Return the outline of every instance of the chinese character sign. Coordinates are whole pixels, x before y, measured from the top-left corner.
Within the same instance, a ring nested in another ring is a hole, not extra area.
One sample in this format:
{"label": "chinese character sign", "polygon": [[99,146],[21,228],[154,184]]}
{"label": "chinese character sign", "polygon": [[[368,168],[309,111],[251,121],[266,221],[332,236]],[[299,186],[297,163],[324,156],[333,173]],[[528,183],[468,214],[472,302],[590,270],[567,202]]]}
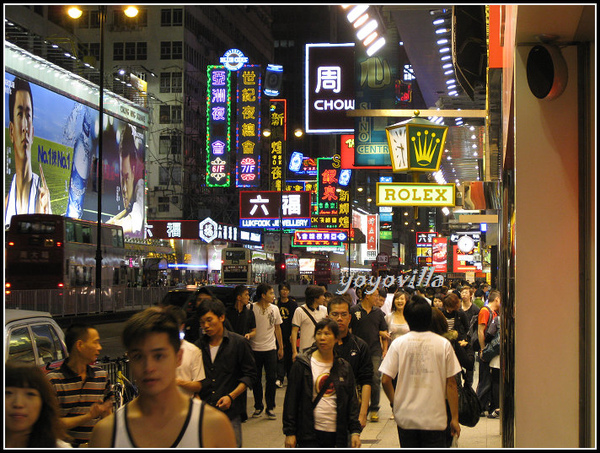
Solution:
{"label": "chinese character sign", "polygon": [[320,134],[350,132],[354,132],[354,120],[346,115],[348,110],[354,110],[354,42],[345,44],[306,44],[306,78],[305,82],[306,92],[306,132]]}
{"label": "chinese character sign", "polygon": [[260,151],[261,117],[260,107],[261,97],[261,67],[256,65],[245,65],[238,71],[237,82],[237,116],[236,139],[237,154],[236,177],[236,187],[245,188],[260,187]]}
{"label": "chinese character sign", "polygon": [[354,69],[354,43],[345,43],[341,44],[306,44],[305,107],[306,133],[354,133],[354,119],[347,116],[347,111],[355,108],[355,97],[354,88],[355,84]]}
{"label": "chinese character sign", "polygon": [[378,233],[379,229],[378,224],[378,215],[367,215],[367,232],[366,236],[367,246],[367,259],[375,259],[377,255],[378,245]]}
{"label": "chinese character sign", "polygon": [[311,199],[310,192],[262,191],[240,191],[240,226],[258,228],[278,228],[280,219],[283,221],[282,226],[289,228],[302,228],[310,226],[310,217]]}
{"label": "chinese character sign", "polygon": [[284,166],[283,157],[285,153],[286,139],[286,100],[282,99],[274,99],[270,101],[270,124],[271,132],[270,161],[270,189],[276,191],[282,190],[283,180],[283,172]]}
{"label": "chinese character sign", "polygon": [[230,73],[222,66],[208,66],[207,73],[207,137],[206,141],[207,151],[207,186],[216,187],[229,187],[230,181],[230,166],[229,162],[230,146],[230,107],[231,103],[230,94]]}
{"label": "chinese character sign", "polygon": [[318,191],[317,208],[319,215],[330,215],[339,213],[338,204],[339,206],[339,193],[337,192],[339,180],[340,168],[335,168],[333,158],[317,158],[318,180]]}

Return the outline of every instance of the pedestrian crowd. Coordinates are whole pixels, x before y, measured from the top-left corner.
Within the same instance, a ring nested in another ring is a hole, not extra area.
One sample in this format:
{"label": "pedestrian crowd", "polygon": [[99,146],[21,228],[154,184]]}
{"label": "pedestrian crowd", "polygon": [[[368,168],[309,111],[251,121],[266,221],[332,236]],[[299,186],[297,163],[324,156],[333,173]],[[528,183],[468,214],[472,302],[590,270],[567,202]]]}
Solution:
{"label": "pedestrian crowd", "polygon": [[281,423],[285,448],[361,447],[360,433],[369,422],[378,423],[382,389],[391,406],[401,447],[449,447],[460,435],[458,387],[473,386],[474,373],[478,362],[477,394],[482,416],[499,418],[499,350],[501,294],[484,283],[477,288],[464,281],[445,288],[352,288],[351,293],[331,294],[322,286],[306,285],[304,304],[296,302],[287,283],[278,284],[278,299],[272,286],[259,283],[252,303],[248,286],[236,286],[228,308],[208,291],[200,291],[192,314],[178,307],[157,305],[136,314],[127,321],[121,334],[138,396],[116,409],[107,372],[94,364],[102,351],[98,330],[92,325],[74,324],[66,330],[65,341],[69,355],[60,368],[44,372],[38,367],[9,362],[5,366],[5,443],[6,447],[191,448],[243,447],[242,425],[248,418],[248,388],[254,395],[254,408],[250,416],[275,420],[276,391],[286,384]]}

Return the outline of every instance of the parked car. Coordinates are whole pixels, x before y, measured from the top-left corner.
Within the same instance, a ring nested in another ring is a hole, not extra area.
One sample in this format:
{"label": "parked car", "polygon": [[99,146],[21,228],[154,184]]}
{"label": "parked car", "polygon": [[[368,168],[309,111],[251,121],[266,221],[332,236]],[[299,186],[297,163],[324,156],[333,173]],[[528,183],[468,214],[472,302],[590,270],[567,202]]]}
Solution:
{"label": "parked car", "polygon": [[[229,307],[235,304],[235,300],[233,300],[233,291],[237,285],[206,285],[204,286],[190,286],[183,288],[174,289],[168,292],[161,301],[161,305],[175,305],[184,308],[188,314],[193,311],[198,293],[205,289],[209,291],[227,307]],[[251,301],[256,290],[256,287],[251,285],[246,285],[249,289]]]}
{"label": "parked car", "polygon": [[33,363],[48,370],[60,367],[68,354],[65,344],[63,331],[49,313],[45,312],[13,309],[5,309],[5,360],[16,360],[28,363]]}

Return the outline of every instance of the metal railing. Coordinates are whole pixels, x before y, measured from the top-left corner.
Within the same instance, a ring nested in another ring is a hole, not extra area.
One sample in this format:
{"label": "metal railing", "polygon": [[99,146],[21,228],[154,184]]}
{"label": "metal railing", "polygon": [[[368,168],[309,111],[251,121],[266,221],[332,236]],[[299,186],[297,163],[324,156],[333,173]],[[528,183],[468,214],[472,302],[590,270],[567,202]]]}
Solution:
{"label": "metal railing", "polygon": [[49,312],[55,317],[78,315],[106,314],[124,311],[135,311],[147,308],[161,301],[164,296],[173,287],[134,287],[102,288],[98,298],[96,293],[97,289],[92,287],[85,288],[71,288],[60,290],[23,290],[13,291],[5,295],[5,308],[12,309],[32,310]]}

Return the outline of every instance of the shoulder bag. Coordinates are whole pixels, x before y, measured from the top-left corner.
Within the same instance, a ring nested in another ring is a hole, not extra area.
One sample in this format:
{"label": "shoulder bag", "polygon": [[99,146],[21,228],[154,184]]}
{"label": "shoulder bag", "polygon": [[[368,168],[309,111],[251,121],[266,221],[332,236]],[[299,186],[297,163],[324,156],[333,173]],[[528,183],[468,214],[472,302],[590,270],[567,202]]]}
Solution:
{"label": "shoulder bag", "polygon": [[471,385],[464,385],[461,383],[465,381],[466,372],[462,371],[462,382],[457,378],[458,401],[459,421],[460,424],[468,427],[472,427],[476,426],[480,418],[481,408],[479,400]]}
{"label": "shoulder bag", "polygon": [[308,310],[307,310],[305,305],[304,305],[301,307],[307,315],[311,320],[316,327],[316,325],[317,323],[313,316],[310,314]]}

